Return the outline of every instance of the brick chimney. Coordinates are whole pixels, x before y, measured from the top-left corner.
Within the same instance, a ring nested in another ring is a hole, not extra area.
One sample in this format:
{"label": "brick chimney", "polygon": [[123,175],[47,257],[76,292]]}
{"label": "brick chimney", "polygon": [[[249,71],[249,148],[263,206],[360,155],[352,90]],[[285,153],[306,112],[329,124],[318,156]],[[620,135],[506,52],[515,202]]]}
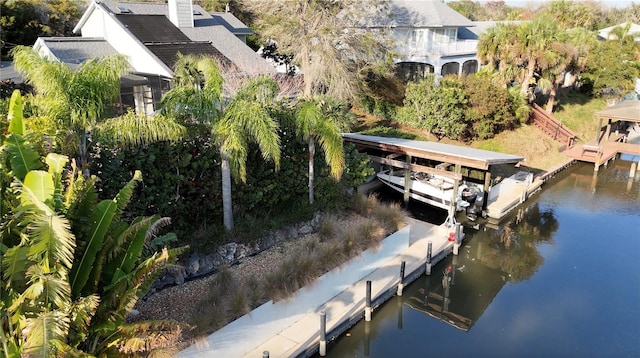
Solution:
{"label": "brick chimney", "polygon": [[169,10],[169,19],[176,27],[181,28],[190,27],[194,27],[193,14],[193,6],[191,0],[168,0]]}

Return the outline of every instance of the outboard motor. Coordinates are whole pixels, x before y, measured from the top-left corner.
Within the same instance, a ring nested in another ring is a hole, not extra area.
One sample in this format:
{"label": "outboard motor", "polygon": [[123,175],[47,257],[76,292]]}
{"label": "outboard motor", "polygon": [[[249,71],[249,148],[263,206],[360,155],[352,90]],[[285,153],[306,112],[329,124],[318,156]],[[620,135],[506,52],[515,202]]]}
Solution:
{"label": "outboard motor", "polygon": [[482,192],[479,188],[475,187],[469,187],[464,189],[461,196],[463,200],[470,204],[466,209],[466,215],[469,220],[474,221],[476,220],[478,216],[482,211],[483,201],[483,197]]}

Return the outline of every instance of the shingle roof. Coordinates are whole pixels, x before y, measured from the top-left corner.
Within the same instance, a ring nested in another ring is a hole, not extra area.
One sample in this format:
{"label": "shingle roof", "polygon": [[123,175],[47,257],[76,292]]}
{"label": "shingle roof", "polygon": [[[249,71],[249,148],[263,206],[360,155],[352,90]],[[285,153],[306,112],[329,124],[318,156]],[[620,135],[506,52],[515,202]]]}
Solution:
{"label": "shingle roof", "polygon": [[431,28],[438,27],[469,27],[474,26],[473,22],[449,7],[439,0],[392,0],[390,11],[392,17],[390,26],[395,27]]}
{"label": "shingle roof", "polygon": [[147,15],[117,14],[116,19],[126,26],[131,33],[144,43],[157,43],[186,42],[191,41],[191,39],[176,27],[171,22],[168,18],[162,15]]}
{"label": "shingle roof", "polygon": [[[249,28],[237,18],[233,14],[224,12],[215,12],[210,14],[215,23],[214,25],[221,25],[231,32],[235,34],[248,35],[253,34],[253,31]],[[198,26],[197,24],[194,26]]]}
{"label": "shingle roof", "polygon": [[0,64],[0,81],[10,80],[15,83],[22,83],[23,79],[21,75],[14,69],[12,61],[2,61]]}
{"label": "shingle roof", "polygon": [[185,43],[148,44],[146,44],[146,47],[165,64],[170,68],[173,68],[178,57],[178,53],[185,55],[191,54],[194,55],[205,55],[213,57],[220,61],[223,66],[233,67],[232,63],[216,49],[208,43],[204,42],[187,42]]}
{"label": "shingle roof", "polygon": [[204,28],[200,27],[188,28],[183,28],[182,31],[190,38],[195,41],[209,41],[214,47],[218,49],[233,63],[244,72],[251,74],[273,73],[276,70],[251,49],[247,46],[234,35],[228,32],[222,25]]}
{"label": "shingle roof", "polygon": [[41,37],[39,39],[60,62],[71,64],[79,64],[88,59],[104,57],[118,53],[108,42],[101,38],[75,37]]}
{"label": "shingle roof", "polygon": [[[238,19],[231,13],[219,12],[209,13],[199,5],[193,3],[193,12],[194,26],[213,26],[222,25],[234,34],[245,35],[251,34],[254,32]],[[109,0],[100,1],[114,14],[124,14],[123,9],[128,9],[131,14],[146,15],[162,15],[169,18],[169,12],[167,3],[151,3],[129,2],[121,2]]]}
{"label": "shingle roof", "polygon": [[[198,5],[193,4],[194,16],[194,27],[183,27],[178,29],[169,19],[168,4],[118,2],[109,0],[102,1],[108,10],[116,14],[116,18],[127,26],[134,36],[144,43],[193,41],[198,42],[208,42],[224,60],[222,64],[232,62],[236,69],[246,73],[253,74],[275,73],[275,68],[269,65],[266,60],[257,54],[235,35],[252,34],[252,31],[230,13],[208,13]],[[130,12],[122,12],[120,8],[127,8]],[[184,36],[180,36],[178,32]]]}
{"label": "shingle roof", "polygon": [[498,24],[513,25],[517,25],[522,23],[524,21],[473,21],[474,27],[465,28],[466,31],[458,31],[458,37],[462,39],[475,39],[479,38],[481,34],[485,32],[491,28],[497,26]]}

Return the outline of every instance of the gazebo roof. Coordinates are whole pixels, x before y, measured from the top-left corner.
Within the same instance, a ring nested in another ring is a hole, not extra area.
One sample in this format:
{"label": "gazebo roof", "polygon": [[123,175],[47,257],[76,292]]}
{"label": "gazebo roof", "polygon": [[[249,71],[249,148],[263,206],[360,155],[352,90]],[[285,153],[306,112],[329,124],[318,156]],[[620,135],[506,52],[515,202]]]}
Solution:
{"label": "gazebo roof", "polygon": [[595,113],[598,117],[608,119],[613,119],[629,121],[640,122],[640,100],[631,100],[627,101],[622,101],[612,106],[606,108],[602,110]]}

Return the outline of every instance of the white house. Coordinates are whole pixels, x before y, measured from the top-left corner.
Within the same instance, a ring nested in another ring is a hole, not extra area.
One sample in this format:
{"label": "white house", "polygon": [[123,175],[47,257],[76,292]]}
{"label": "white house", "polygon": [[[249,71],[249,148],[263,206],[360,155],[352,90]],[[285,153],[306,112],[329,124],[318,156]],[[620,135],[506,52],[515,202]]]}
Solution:
{"label": "white house", "polygon": [[452,9],[439,0],[392,0],[389,23],[384,25],[390,29],[397,45],[396,51],[398,55],[396,60],[399,72],[405,80],[414,80],[422,78],[428,73],[435,73],[437,77],[451,74],[459,74],[474,73],[478,71],[479,65],[476,57],[478,41],[476,34],[468,29],[476,26],[473,22]]}
{"label": "white house", "polygon": [[121,86],[121,109],[133,108],[140,113],[150,113],[162,96],[169,88],[175,62],[179,54],[207,55],[217,59],[226,73],[240,73],[248,75],[273,74],[276,70],[246,44],[246,36],[253,32],[230,13],[207,13],[202,7],[193,4],[191,0],[170,0],[166,3],[147,3],[119,2],[108,0],[92,0],[73,31],[83,37],[59,38],[39,38],[34,46],[41,54],[71,65],[80,63],[86,59],[117,53],[126,56],[131,67],[131,75],[124,77]]}

